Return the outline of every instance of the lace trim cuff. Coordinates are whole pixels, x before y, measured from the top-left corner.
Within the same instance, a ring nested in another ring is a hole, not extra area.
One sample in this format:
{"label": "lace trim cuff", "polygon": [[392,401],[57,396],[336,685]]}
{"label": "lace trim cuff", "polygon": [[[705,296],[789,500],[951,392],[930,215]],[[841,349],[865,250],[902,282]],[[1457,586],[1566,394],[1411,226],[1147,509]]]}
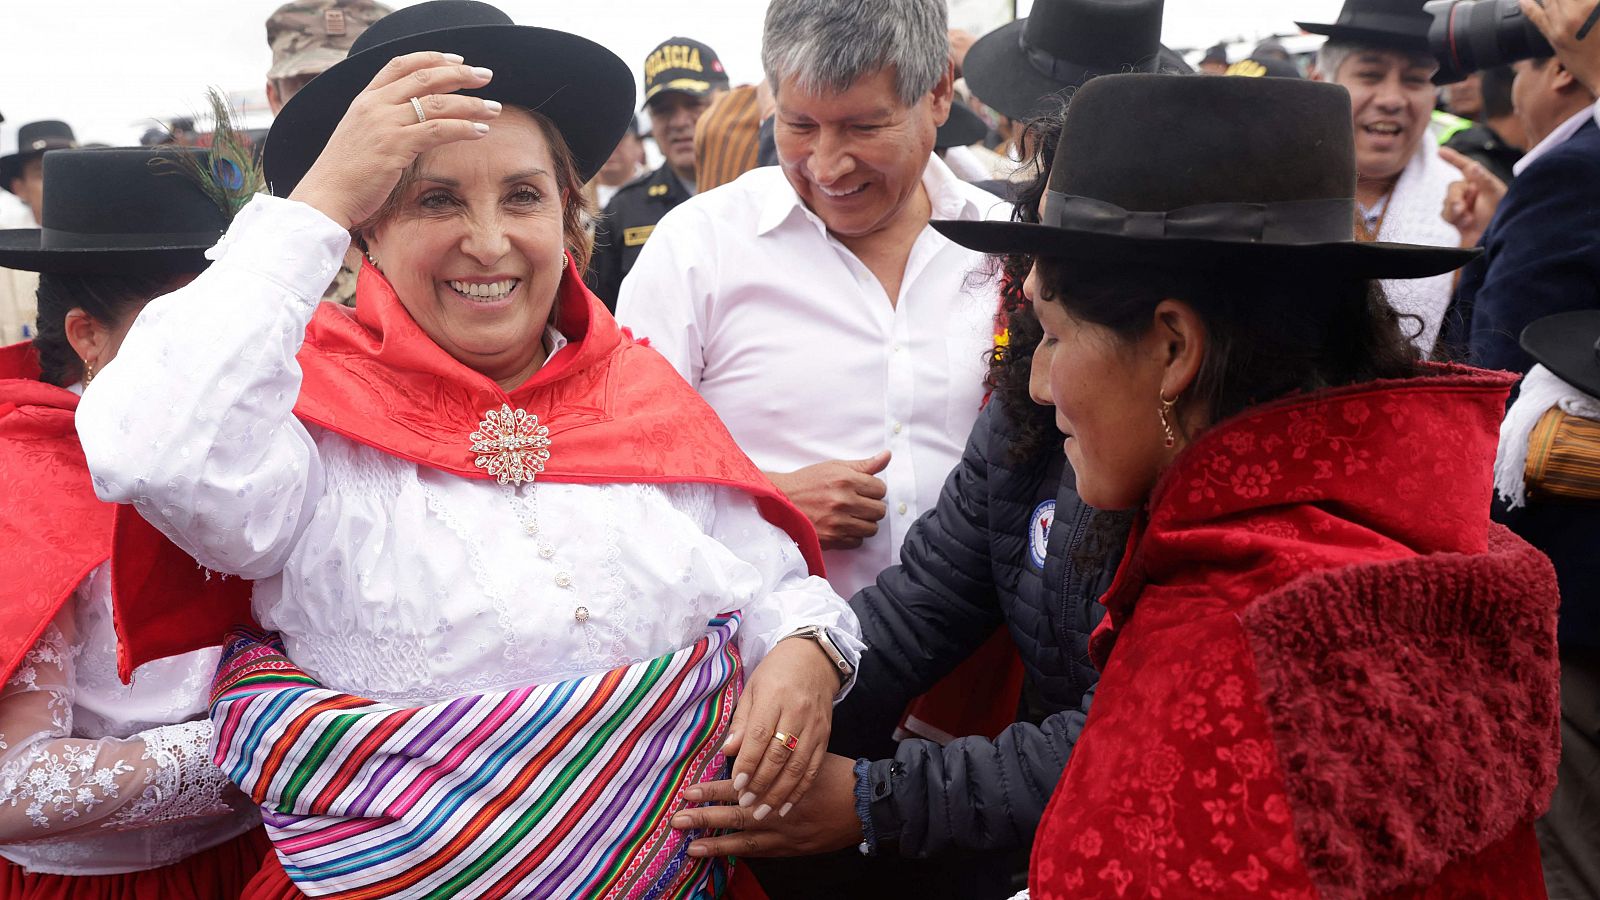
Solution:
{"label": "lace trim cuff", "polygon": [[229,812],[231,808],[222,798],[230,783],[212,761],[211,750],[213,728],[208,719],[152,729],[137,735],[145,744],[143,759],[153,761],[154,765],[146,779],[143,793],[105,822],[102,827],[114,829],[145,827],[154,824]]}

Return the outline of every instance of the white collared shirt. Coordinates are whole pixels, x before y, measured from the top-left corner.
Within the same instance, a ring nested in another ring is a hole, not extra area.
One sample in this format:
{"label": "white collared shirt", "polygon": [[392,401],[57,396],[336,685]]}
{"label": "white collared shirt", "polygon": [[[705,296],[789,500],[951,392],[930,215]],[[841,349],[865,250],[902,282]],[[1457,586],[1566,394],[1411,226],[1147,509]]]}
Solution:
{"label": "white collared shirt", "polygon": [[1600,106],[1587,108],[1575,114],[1556,128],[1522,157],[1513,167],[1514,175],[1519,176],[1533,163],[1553,149],[1573,137],[1579,129],[1594,117],[1600,116]]}
{"label": "white collared shirt", "polygon": [[[926,226],[911,249],[897,302],[892,303],[877,278],[804,204],[779,168],[767,166],[682,204],[664,216],[620,290],[617,318],[661,353],[717,411],[742,449],[765,471],[789,472],[824,461],[866,459],[886,449],[893,453],[888,468],[877,476],[886,483],[888,512],[876,535],[857,549],[824,552],[831,584],[846,598],[898,560],[898,551],[912,521],[933,506],[947,474],[958,460],[981,404],[998,300],[997,283],[983,255],[958,246]],[[957,179],[943,162],[932,156],[923,177],[935,219],[1008,218],[1010,204]]]}

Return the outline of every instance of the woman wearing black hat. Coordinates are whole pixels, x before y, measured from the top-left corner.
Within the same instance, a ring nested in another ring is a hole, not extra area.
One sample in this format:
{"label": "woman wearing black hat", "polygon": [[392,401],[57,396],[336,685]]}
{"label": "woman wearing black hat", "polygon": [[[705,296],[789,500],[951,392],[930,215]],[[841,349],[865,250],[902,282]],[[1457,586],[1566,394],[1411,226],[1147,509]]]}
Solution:
{"label": "woman wearing black hat", "polygon": [[[210,641],[252,616],[276,635],[246,629],[231,636],[213,695],[219,764],[264,807],[278,856],[251,895],[550,897],[717,895],[729,877],[727,861],[688,854],[688,840],[666,826],[686,784],[719,776],[726,753],[752,816],[785,815],[826,749],[833,698],[847,685],[860,651],[855,618],[821,578],[815,533],[735,446],[713,414],[656,353],[632,341],[581,283],[588,250],[582,185],[604,163],[635,108],[632,74],[610,51],[570,34],[515,25],[495,8],[468,0],[434,0],[386,16],[284,107],[265,143],[264,166],[275,197],[258,197],[238,216],[205,276],[147,309],[79,415],[87,456],[103,496],[133,503],[119,550],[119,624],[132,661]],[[353,234],[366,251],[354,314],[316,303]],[[207,578],[166,539],[210,569],[252,580]]]}
{"label": "woman wearing black hat", "polygon": [[[1071,102],[1040,223],[935,223],[946,236],[976,249],[1038,256],[1026,288],[1046,334],[1038,352],[1081,497],[1099,508],[1141,511],[1089,652],[1102,674],[1089,718],[1036,836],[1030,877],[1032,897],[1210,896],[1543,896],[1533,821],[1548,803],[1556,759],[1555,582],[1546,559],[1487,518],[1497,425],[1512,378],[1501,374],[1421,363],[1370,278],[1419,278],[1454,268],[1471,255],[1448,249],[1352,241],[1354,190],[1348,94],[1335,86],[1279,79],[1193,79],[1125,74],[1090,81]],[[1198,111],[1184,142],[1156,141],[1172,110]]]}
{"label": "woman wearing black hat", "polygon": [[129,685],[118,680],[111,600],[112,505],[97,500],[73,423],[80,395],[109,362],[141,307],[191,279],[208,265],[202,253],[227,226],[227,212],[182,175],[185,159],[208,161],[182,151],[66,149],[46,156],[43,229],[0,232],[0,266],[40,272],[38,338],[0,349],[0,542],[0,752],[0,896],[29,899],[235,898],[268,849],[254,805],[230,785],[210,759],[211,723],[203,717],[219,652],[215,647],[140,666]]}

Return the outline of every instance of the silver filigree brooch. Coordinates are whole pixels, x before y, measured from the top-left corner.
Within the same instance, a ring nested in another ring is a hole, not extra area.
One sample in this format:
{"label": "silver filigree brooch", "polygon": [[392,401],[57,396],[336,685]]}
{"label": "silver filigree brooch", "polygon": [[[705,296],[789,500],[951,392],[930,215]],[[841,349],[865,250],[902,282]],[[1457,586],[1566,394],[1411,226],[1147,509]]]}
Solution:
{"label": "silver filigree brooch", "polygon": [[501,484],[519,485],[532,481],[545,470],[545,464],[550,457],[551,442],[548,428],[540,424],[537,416],[522,409],[514,409],[504,403],[499,411],[489,410],[470,437],[473,442],[471,449],[476,454],[475,465],[485,470]]}

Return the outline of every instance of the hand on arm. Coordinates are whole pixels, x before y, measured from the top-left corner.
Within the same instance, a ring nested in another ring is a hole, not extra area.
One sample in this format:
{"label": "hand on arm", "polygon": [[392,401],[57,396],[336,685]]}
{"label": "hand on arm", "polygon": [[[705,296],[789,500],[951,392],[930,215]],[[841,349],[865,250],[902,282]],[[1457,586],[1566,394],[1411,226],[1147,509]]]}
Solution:
{"label": "hand on arm", "polygon": [[850,846],[862,840],[862,825],[856,813],[854,761],[834,754],[826,754],[811,790],[787,815],[754,819],[750,809],[737,805],[738,794],[730,780],[694,786],[685,790],[685,799],[692,803],[711,805],[685,810],[674,816],[671,825],[679,830],[727,831],[732,833],[698,839],[689,846],[690,856],[798,856],[818,854]]}
{"label": "hand on arm", "polygon": [[877,523],[886,515],[887,509],[883,499],[887,494],[887,485],[875,476],[887,467],[891,454],[884,451],[868,459],[851,461],[833,460],[816,464],[788,473],[766,473],[773,483],[813,522],[823,549],[851,549],[861,546],[864,539],[874,536],[878,529]]}

